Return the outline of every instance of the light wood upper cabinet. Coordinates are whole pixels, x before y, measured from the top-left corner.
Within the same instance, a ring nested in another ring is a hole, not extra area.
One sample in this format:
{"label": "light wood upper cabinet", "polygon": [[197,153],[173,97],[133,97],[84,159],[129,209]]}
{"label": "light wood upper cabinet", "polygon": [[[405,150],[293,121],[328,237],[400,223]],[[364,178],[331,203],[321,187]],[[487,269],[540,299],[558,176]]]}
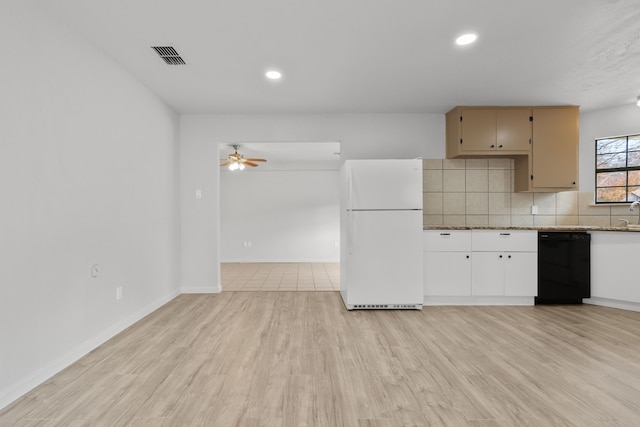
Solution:
{"label": "light wood upper cabinet", "polygon": [[532,140],[532,133],[531,110],[527,109],[503,109],[497,111],[497,148],[507,151],[529,151]]}
{"label": "light wood upper cabinet", "polygon": [[532,109],[533,123],[532,152],[530,157],[516,159],[515,166],[515,178],[514,187],[516,191],[525,191],[552,192],[578,189],[578,168],[579,116],[578,107],[541,107]]}
{"label": "light wood upper cabinet", "polygon": [[494,155],[520,155],[529,153],[532,133],[530,120],[531,110],[527,107],[515,108],[467,107],[456,107],[447,114],[447,158],[463,156]]}
{"label": "light wood upper cabinet", "polygon": [[579,109],[575,106],[538,106],[530,107],[519,106],[515,107],[455,107],[446,114],[446,158],[463,157],[509,157],[515,159],[514,190],[521,191],[554,192],[578,189],[578,121]]}
{"label": "light wood upper cabinet", "polygon": [[496,114],[495,110],[478,109],[470,109],[468,110],[462,110],[460,114],[460,146],[460,151],[470,152],[487,151],[496,149]]}

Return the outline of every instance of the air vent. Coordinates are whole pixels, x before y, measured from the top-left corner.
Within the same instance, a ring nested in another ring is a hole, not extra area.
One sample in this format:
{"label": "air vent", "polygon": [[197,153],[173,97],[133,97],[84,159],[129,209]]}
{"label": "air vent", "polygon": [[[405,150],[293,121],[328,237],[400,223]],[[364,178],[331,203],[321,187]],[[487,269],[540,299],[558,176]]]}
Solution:
{"label": "air vent", "polygon": [[170,65],[185,65],[185,62],[174,48],[169,46],[151,46],[165,62]]}

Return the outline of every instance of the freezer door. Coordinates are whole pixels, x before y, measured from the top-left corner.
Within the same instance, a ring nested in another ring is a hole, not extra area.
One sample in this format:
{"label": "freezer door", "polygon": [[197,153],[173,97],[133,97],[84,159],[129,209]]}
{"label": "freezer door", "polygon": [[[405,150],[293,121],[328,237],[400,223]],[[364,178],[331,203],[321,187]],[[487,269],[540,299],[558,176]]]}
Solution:
{"label": "freezer door", "polygon": [[422,161],[418,159],[403,159],[401,160],[357,160],[345,162],[347,195],[346,200],[346,209],[354,210],[397,209],[401,210],[408,209],[422,209]]}
{"label": "freezer door", "polygon": [[355,211],[348,214],[349,235],[346,239],[346,252],[343,257],[345,263],[343,271],[345,277],[341,277],[342,290],[348,304],[423,304],[422,211]]}

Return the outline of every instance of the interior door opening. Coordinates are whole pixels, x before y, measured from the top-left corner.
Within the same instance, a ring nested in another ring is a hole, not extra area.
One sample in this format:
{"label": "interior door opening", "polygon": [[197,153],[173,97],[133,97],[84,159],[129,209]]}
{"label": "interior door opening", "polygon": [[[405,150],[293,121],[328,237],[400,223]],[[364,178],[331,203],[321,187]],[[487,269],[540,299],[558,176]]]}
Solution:
{"label": "interior door opening", "polygon": [[[218,235],[220,284],[223,291],[240,290],[272,290],[339,291],[340,228],[339,193],[340,142],[219,142],[220,164],[226,165],[219,168],[219,231]],[[235,150],[246,158],[258,158],[267,160],[256,166],[233,170],[228,170],[229,154]]]}

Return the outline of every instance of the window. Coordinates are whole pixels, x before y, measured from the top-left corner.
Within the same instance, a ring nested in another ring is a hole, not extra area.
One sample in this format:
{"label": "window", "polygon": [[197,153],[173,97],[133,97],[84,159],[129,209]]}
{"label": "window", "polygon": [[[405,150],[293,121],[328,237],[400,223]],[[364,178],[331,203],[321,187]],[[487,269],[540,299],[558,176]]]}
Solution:
{"label": "window", "polygon": [[627,203],[640,200],[640,135],[596,139],[596,203]]}

